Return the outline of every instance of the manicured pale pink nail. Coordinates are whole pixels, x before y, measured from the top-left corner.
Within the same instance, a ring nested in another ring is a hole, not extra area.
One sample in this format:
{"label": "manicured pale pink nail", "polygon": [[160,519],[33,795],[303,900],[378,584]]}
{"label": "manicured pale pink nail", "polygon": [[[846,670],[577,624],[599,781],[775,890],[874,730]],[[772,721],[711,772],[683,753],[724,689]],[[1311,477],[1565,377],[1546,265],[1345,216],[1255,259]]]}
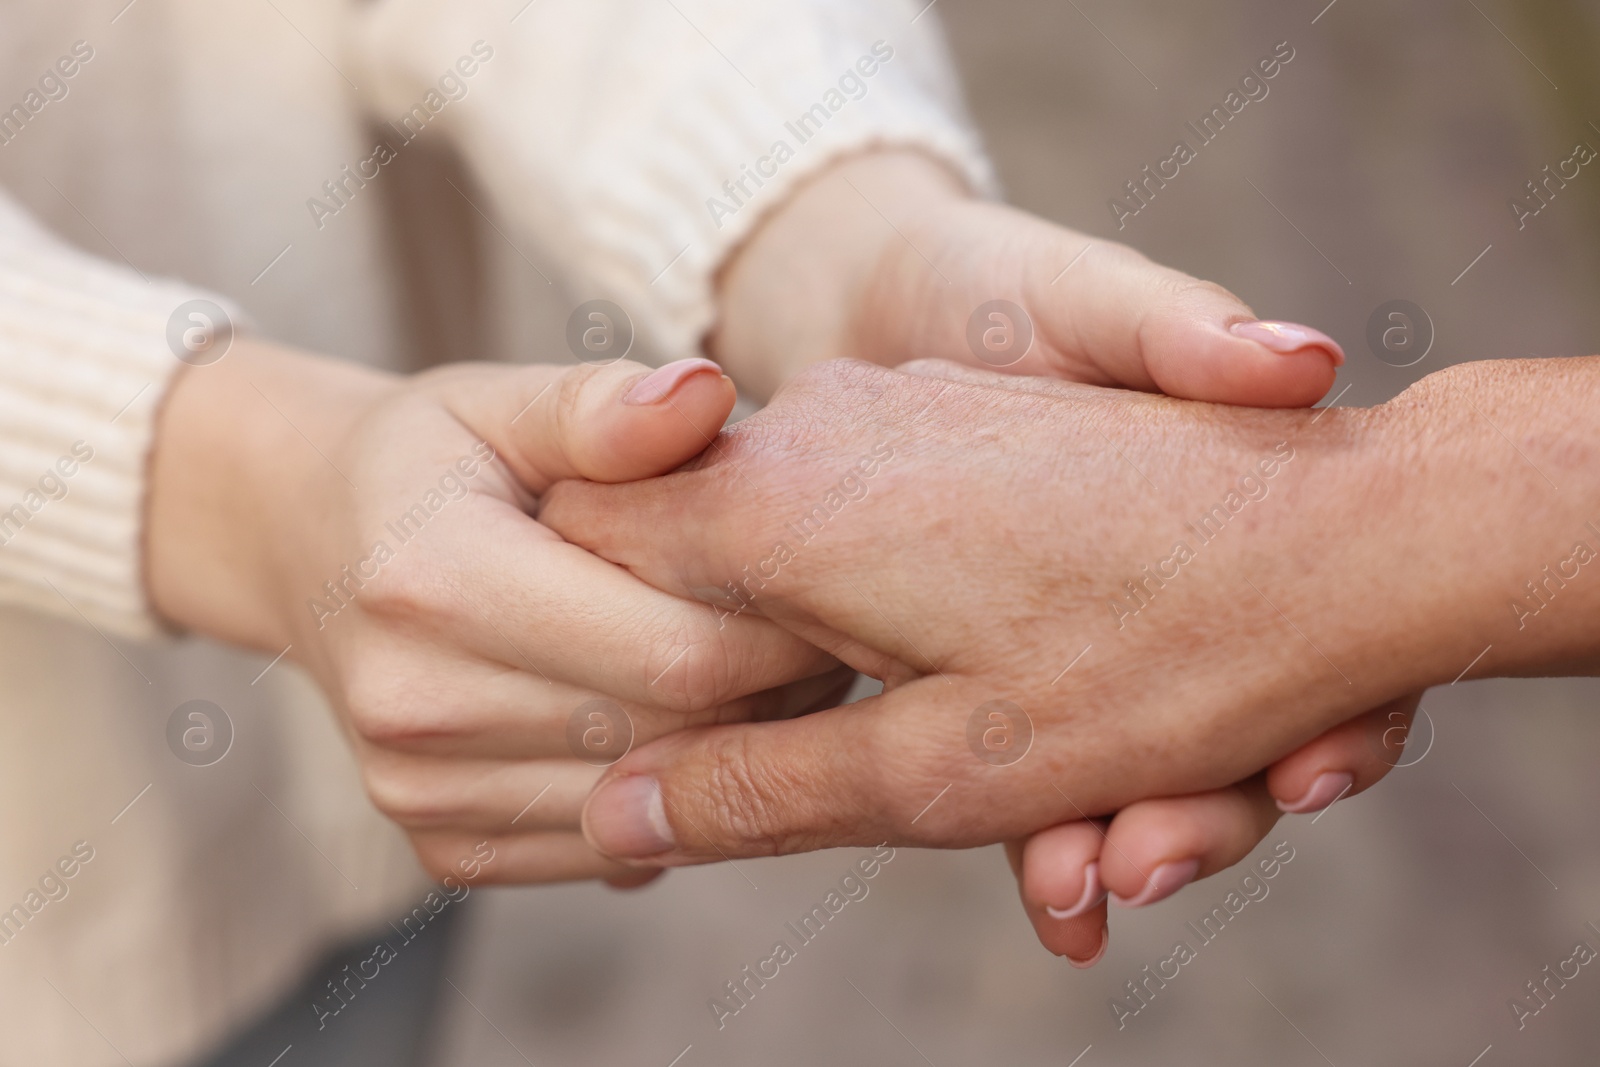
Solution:
{"label": "manicured pale pink nail", "polygon": [[1144,889],[1134,898],[1124,899],[1113,894],[1112,898],[1120,907],[1135,908],[1150,905],[1168,897],[1193,880],[1201,864],[1198,858],[1161,864],[1150,876]]}
{"label": "manicured pale pink nail", "polygon": [[672,828],[665,815],[664,799],[659,785],[653,778],[635,775],[615,779],[603,785],[591,796],[584,810],[583,826],[586,837],[597,850],[616,859],[641,859],[658,855],[673,848],[675,844]]}
{"label": "manicured pale pink nail", "polygon": [[711,360],[700,358],[689,358],[666,364],[639,380],[623,397],[623,404],[642,406],[658,403],[669,397],[684,381],[697,374],[708,373],[723,374],[720,366]]}
{"label": "manicured pale pink nail", "polygon": [[1085,869],[1084,875],[1085,879],[1083,892],[1079,900],[1069,908],[1059,909],[1047,905],[1045,910],[1050,917],[1059,920],[1071,919],[1098,905],[1106,896],[1100,878],[1098,861],[1090,863]]}
{"label": "manicured pale pink nail", "polygon": [[1074,968],[1081,969],[1090,968],[1104,956],[1108,948],[1109,942],[1109,927],[1103,925],[1098,949],[1092,956],[1082,960],[1067,956],[1067,960]]}
{"label": "manicured pale pink nail", "polygon": [[1283,812],[1298,814],[1315,812],[1327,808],[1352,787],[1355,781],[1351,774],[1343,772],[1324,772],[1315,779],[1310,787],[1301,797],[1290,803],[1277,800],[1277,805]]}
{"label": "manicured pale pink nail", "polygon": [[1324,350],[1338,367],[1345,363],[1345,355],[1340,345],[1325,333],[1304,325],[1279,321],[1263,320],[1235,323],[1229,330],[1237,336],[1250,340],[1280,354],[1290,354],[1313,348]]}

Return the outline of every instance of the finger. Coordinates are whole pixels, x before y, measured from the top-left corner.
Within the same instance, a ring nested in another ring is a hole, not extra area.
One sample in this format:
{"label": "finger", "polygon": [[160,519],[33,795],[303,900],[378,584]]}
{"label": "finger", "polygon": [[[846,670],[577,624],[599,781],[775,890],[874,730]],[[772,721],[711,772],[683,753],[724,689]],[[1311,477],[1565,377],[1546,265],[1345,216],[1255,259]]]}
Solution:
{"label": "finger", "polygon": [[577,832],[583,804],[605,768],[575,759],[515,760],[469,759],[402,753],[362,744],[362,775],[367,793],[380,812],[408,830],[514,834],[548,831]]}
{"label": "finger", "polygon": [[1287,813],[1302,814],[1320,811],[1342,798],[1357,794],[1375,784],[1400,762],[1410,731],[1410,727],[1422,695],[1413,693],[1335,727],[1274,764],[1267,773],[1266,782],[1280,809]]}
{"label": "finger", "polygon": [[538,671],[477,659],[408,635],[395,637],[369,655],[343,687],[343,704],[356,735],[376,749],[405,755],[508,762],[573,758],[597,765],[613,762],[629,749],[688,726],[788,718],[837,704],[854,680],[854,672],[838,667],[721,703],[685,710],[618,698],[542,675]]}
{"label": "finger", "polygon": [[[404,547],[405,555],[361,590],[363,611],[390,624],[396,633],[424,633],[541,680],[594,690],[614,698],[694,713],[837,668],[837,661],[798,636],[753,613],[739,614],[661,592],[614,564],[566,543],[504,502],[474,495],[434,520],[426,534]],[[415,674],[392,650],[387,663],[367,664],[374,704],[407,703],[426,715],[429,707],[395,689],[411,684]],[[436,693],[438,708],[460,705],[469,694]]]}
{"label": "finger", "polygon": [[[636,743],[631,715],[612,702],[593,700],[594,694],[581,694],[591,698],[547,733],[555,734],[555,745],[572,745],[567,757],[514,760],[407,752],[357,739],[363,784],[375,807],[407,829],[511,833],[579,829],[579,813],[603,770]],[[795,713],[837,705],[854,679],[828,675],[791,705]]]}
{"label": "finger", "polygon": [[948,848],[999,841],[1050,820],[1059,810],[1059,798],[1053,790],[1038,790],[1010,804],[937,802],[954,784],[948,774],[978,774],[986,766],[949,747],[960,734],[934,710],[983,702],[966,681],[927,676],[883,695],[790,721],[691,729],[670,735],[636,750],[610,768],[584,807],[582,823],[586,837],[604,854],[649,865],[678,865],[745,856],[777,855],[837,846],[935,842]]}
{"label": "finger", "polygon": [[1106,918],[1106,894],[1100,881],[1099,864],[1104,829],[1092,821],[1079,821],[1048,828],[1023,841],[1007,843],[1023,904],[1041,944],[1054,954],[1066,957],[1075,967],[1086,968],[1100,960],[1109,944],[1109,933]]}
{"label": "finger", "polygon": [[[895,284],[910,289],[896,294],[917,311],[912,324],[895,331],[892,316],[884,326],[886,350],[958,359],[975,366],[999,367],[1009,374],[1053,377],[1164,393],[1189,399],[1273,407],[1308,405],[1326,393],[1344,356],[1339,346],[1322,332],[1292,323],[1262,321],[1242,300],[1221,287],[1155,263],[1125,245],[1092,239],[1002,205],[965,211],[940,227],[940,243],[930,246],[933,257],[946,259],[959,280],[931,286],[926,272],[914,270],[898,275]],[[972,255],[1003,244],[1003,255]]]}
{"label": "finger", "polygon": [[[821,558],[873,532],[865,511],[898,504],[878,504],[879,488],[894,480],[880,476],[899,460],[898,441],[938,401],[948,414],[960,399],[944,395],[959,391],[1001,407],[1001,399],[977,389],[952,390],[949,386],[846,359],[813,366],[788,381],[766,410],[724,434],[696,462],[662,477],[612,487],[571,480],[555,485],[540,503],[539,520],[553,531],[673,594],[717,603],[734,616],[783,612],[795,607],[793,595],[817,573]],[[817,435],[819,410],[829,412],[834,424],[827,434]],[[849,521],[832,522],[848,506]],[[826,526],[828,539],[815,537]],[[850,530],[849,539],[834,530]]]}
{"label": "finger", "polygon": [[1163,900],[1191,882],[1231,866],[1250,853],[1269,832],[1281,814],[1266,789],[1263,777],[1258,775],[1231,787],[1189,796],[1141,801],[1123,808],[1111,821],[1100,860],[1101,879],[1115,902],[1124,907],[1144,907]]}
{"label": "finger", "polygon": [[[1276,809],[1306,813],[1322,810],[1340,798],[1366,788],[1381,778],[1398,760],[1419,696],[1406,697],[1333,729],[1275,765],[1268,774],[1222,790],[1191,796],[1138,802],[1123,809],[1111,823],[1102,870],[1107,885],[1123,894],[1118,903],[1139,907],[1166,898],[1187,883],[1232,865],[1249,854],[1276,822],[1278,815],[1267,803],[1276,794]],[[1028,839],[1022,876],[1039,884],[1053,884],[1060,899],[1063,872],[1080,860],[1070,848],[1054,843],[1049,830]],[[1051,871],[1058,877],[1054,883],[1043,881]]]}
{"label": "finger", "polygon": [[1121,245],[1090,243],[1081,261],[1052,284],[1036,272],[1025,289],[1040,338],[1055,350],[1044,353],[1060,374],[1091,382],[1098,380],[1194,400],[1269,407],[1307,406],[1326,394],[1344,357],[1341,347],[1324,333],[1300,324],[1260,320],[1244,302],[1224,288],[1160,265]]}
{"label": "finger", "polygon": [[[500,835],[476,835],[454,831],[422,831],[409,834],[412,846],[426,872],[438,882],[448,877],[475,885],[549,884],[562,882],[612,878],[633,881],[638,871],[597,854],[578,833],[552,832]],[[462,867],[464,859],[477,856],[471,876]]]}
{"label": "finger", "polygon": [[489,442],[526,490],[538,495],[557,480],[576,478],[604,482],[630,481],[670,471],[703,450],[720,430],[736,402],[736,388],[713,361],[697,358],[676,361],[654,370],[632,361],[565,367],[540,365],[523,368],[509,383],[502,368],[467,367],[439,377],[446,405],[467,427]]}

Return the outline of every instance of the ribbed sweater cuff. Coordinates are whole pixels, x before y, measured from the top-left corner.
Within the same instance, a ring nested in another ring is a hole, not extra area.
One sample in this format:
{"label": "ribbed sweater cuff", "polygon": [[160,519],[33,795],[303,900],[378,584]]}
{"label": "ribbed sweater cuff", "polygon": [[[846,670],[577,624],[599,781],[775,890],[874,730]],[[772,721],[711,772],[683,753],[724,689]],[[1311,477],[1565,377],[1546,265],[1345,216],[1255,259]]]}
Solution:
{"label": "ribbed sweater cuff", "polygon": [[182,366],[166,343],[168,319],[184,301],[206,295],[172,283],[153,281],[60,245],[0,198],[0,603],[29,607],[128,636],[148,636],[160,631],[147,603],[141,575],[141,523],[147,459],[157,408],[174,371]]}
{"label": "ribbed sweater cuff", "polygon": [[[836,44],[832,68],[819,56],[816,67],[835,70],[834,80],[803,94],[732,92],[708,82],[697,86],[662,118],[674,127],[633,170],[619,170],[592,188],[585,218],[597,254],[592,267],[595,283],[630,311],[637,308],[642,330],[669,359],[695,353],[715,320],[715,276],[738,246],[800,186],[843,157],[878,148],[913,148],[947,164],[982,196],[996,195],[996,179],[980,142],[955,105],[918,82],[918,72],[904,45],[867,80],[865,95],[856,100],[837,91],[837,80],[862,56],[871,56],[872,40],[866,40],[847,61]],[[843,104],[836,113],[828,109],[829,88]],[[795,73],[788,85],[815,84]],[[894,205],[874,205],[892,215]]]}
{"label": "ribbed sweater cuff", "polygon": [[[544,0],[524,8],[508,28],[502,6],[478,0],[386,0],[370,5],[357,51],[383,118],[404,114],[432,92],[443,131],[459,145],[514,235],[538,242],[580,300],[603,296],[623,305],[641,335],[668,358],[693,353],[713,322],[715,274],[743,238],[803,182],[841,156],[877,146],[914,147],[946,162],[983,196],[996,193],[994,174],[964,110],[937,16],[923,0],[793,0],[780,4],[753,4],[746,0],[695,0],[594,3],[589,0]],[[476,71],[466,80],[448,74],[476,40],[479,58],[459,67]],[[438,90],[446,74],[466,95],[446,105]],[[743,178],[751,195],[728,193]]]}

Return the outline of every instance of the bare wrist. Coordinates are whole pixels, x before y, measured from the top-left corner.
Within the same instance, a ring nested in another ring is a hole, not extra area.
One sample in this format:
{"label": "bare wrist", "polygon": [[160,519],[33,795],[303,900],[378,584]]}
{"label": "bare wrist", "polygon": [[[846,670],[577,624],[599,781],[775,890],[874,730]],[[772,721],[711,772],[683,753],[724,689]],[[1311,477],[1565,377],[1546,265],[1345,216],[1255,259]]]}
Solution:
{"label": "bare wrist", "polygon": [[225,359],[211,366],[186,368],[172,384],[162,408],[151,453],[145,519],[145,576],[153,610],[174,625],[248,647],[277,650],[289,642],[286,606],[281,602],[297,550],[293,532],[328,522],[328,502],[344,483],[332,460],[346,431],[366,406],[390,386],[388,377],[347,363],[308,356],[252,339],[240,338]]}
{"label": "bare wrist", "polygon": [[1600,439],[1591,414],[1600,402],[1600,359],[1502,360],[1463,364],[1432,375],[1380,409],[1410,489],[1406,508],[1418,530],[1418,563],[1406,584],[1433,590],[1438,608],[1434,644],[1448,647],[1432,681],[1450,682],[1461,671],[1467,676],[1590,674],[1600,667]]}
{"label": "bare wrist", "polygon": [[870,359],[870,353],[848,351],[844,339],[888,254],[905,242],[903,231],[919,213],[936,210],[939,204],[971,195],[952,171],[931,157],[913,150],[880,150],[842,159],[815,176],[766,219],[733,256],[718,277],[719,320],[707,340],[707,349],[746,389],[766,398],[786,379],[810,363],[841,356]]}

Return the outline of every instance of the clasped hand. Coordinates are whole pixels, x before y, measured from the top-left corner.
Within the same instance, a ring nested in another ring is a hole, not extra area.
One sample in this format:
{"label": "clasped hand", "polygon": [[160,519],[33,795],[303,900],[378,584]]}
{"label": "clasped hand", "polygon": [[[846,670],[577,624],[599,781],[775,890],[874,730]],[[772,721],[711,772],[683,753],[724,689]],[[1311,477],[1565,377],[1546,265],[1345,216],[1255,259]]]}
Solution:
{"label": "clasped hand", "polygon": [[[1398,758],[1393,731],[1413,710],[1397,648],[1376,649],[1361,620],[1343,611],[1364,545],[1328,537],[1371,467],[1354,459],[1385,455],[1381,413],[1241,410],[1040,379],[1009,378],[934,361],[895,371],[840,360],[802,373],[761,413],[737,425],[680,472],[620,486],[564,481],[545,495],[541,523],[671,595],[712,606],[724,622],[767,619],[886,685],[881,696],[791,720],[684,730],[637,749],[610,769],[584,811],[587,838],[609,856],[657,866],[848,845],[1011,846],[1030,913],[1048,947],[1090,961],[1104,944],[1102,885],[1130,903],[1147,904],[1243,857],[1284,809],[1309,810],[1375,781]],[[1016,758],[991,759],[976,740],[995,708],[1031,738]],[[1340,620],[1308,640],[1292,619]],[[1347,677],[1337,663],[1363,665]]]}

